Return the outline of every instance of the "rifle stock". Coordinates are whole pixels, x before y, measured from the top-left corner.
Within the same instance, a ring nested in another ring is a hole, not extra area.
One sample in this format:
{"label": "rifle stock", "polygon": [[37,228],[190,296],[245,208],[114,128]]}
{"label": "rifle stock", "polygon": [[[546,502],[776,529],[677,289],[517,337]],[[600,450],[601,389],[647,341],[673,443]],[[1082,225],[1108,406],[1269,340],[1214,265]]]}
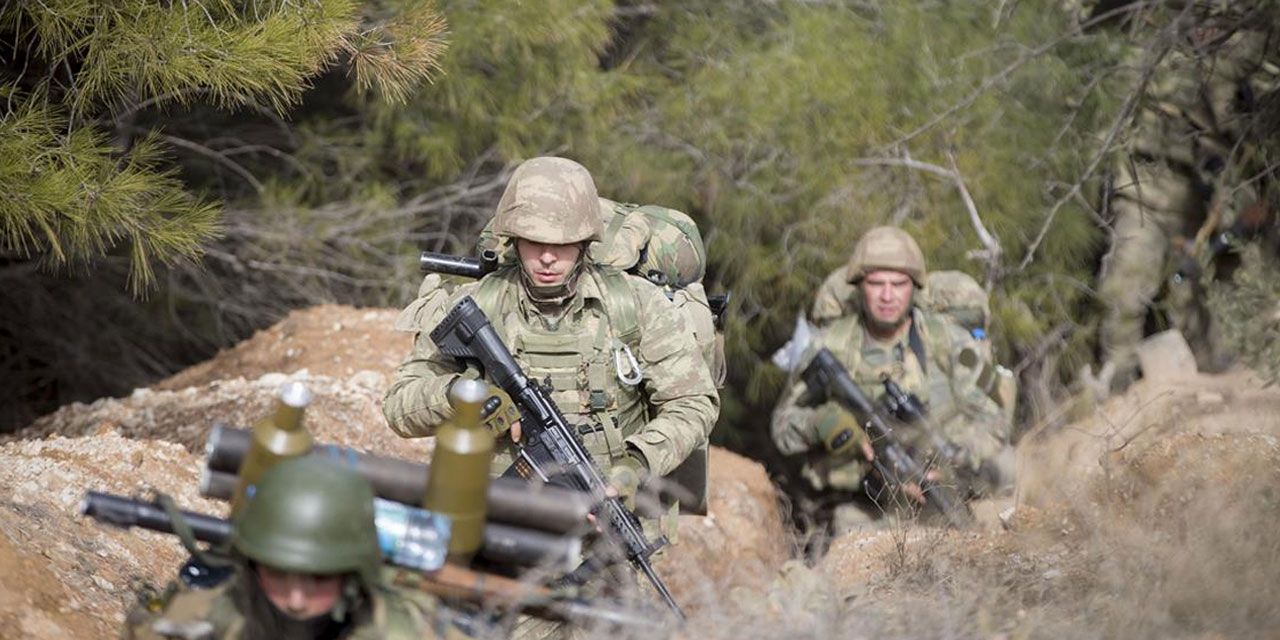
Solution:
{"label": "rifle stock", "polygon": [[817,353],[801,375],[809,391],[816,395],[811,400],[820,401],[828,398],[837,402],[853,415],[862,417],[863,425],[877,453],[877,460],[884,459],[888,464],[873,463],[886,481],[900,488],[911,482],[918,484],[926,497],[925,506],[943,516],[951,526],[963,529],[972,526],[972,515],[954,487],[942,485],[927,479],[927,470],[913,459],[898,441],[870,398],[862,391],[832,353],[824,348]]}
{"label": "rifle stock", "polygon": [[606,495],[607,484],[590,455],[546,391],[526,376],[488,319],[470,296],[462,298],[429,335],[441,352],[462,361],[478,362],[486,376],[511,396],[521,410],[523,435],[518,459],[503,476],[515,474],[526,479],[560,482],[594,497],[598,502],[596,514],[602,525],[621,546],[626,558],[643,573],[669,607],[683,619],[684,614],[648,561],[650,556],[666,542],[663,538],[652,543],[647,539],[636,516],[625,508],[620,499]]}

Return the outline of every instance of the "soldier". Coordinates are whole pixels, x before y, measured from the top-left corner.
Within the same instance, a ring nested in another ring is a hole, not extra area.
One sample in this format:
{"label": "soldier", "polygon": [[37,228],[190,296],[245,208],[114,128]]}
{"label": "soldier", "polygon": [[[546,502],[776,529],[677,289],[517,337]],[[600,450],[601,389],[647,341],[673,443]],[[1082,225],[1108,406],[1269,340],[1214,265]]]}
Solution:
{"label": "soldier", "polygon": [[356,472],[313,458],[300,458],[279,463],[262,476],[257,492],[235,520],[232,540],[234,575],[216,588],[180,590],[159,606],[140,606],[128,614],[123,639],[174,638],[220,640],[258,640],[331,638],[364,639],[432,638],[441,636],[434,631],[434,600],[423,594],[406,595],[382,585],[379,576],[381,557],[374,521],[373,490]]}
{"label": "soldier", "polygon": [[[916,303],[923,310],[944,314],[967,330],[981,348],[984,358],[991,364],[994,375],[978,381],[983,390],[996,389],[995,399],[1004,412],[1010,425],[1014,422],[1017,394],[1017,382],[1013,372],[997,363],[987,332],[990,314],[989,299],[986,291],[973,277],[961,271],[945,270],[930,273]],[[850,281],[850,264],[844,264],[826,277],[815,296],[809,312],[809,320],[817,326],[823,327],[842,317],[859,313],[858,287]]]}
{"label": "soldier", "polygon": [[[806,350],[784,397],[772,417],[772,436],[782,454],[803,456],[803,476],[815,490],[833,492],[838,503],[831,514],[833,530],[838,533],[879,517],[884,506],[873,503],[863,491],[873,453],[855,418],[832,401],[815,408],[801,405],[807,390],[797,374],[818,349],[828,348],[849,372],[854,381],[876,402],[885,396],[880,376],[887,372],[904,390],[919,397],[929,414],[925,424],[905,425],[895,431],[918,450],[937,449],[939,440],[958,450],[951,462],[957,473],[971,479],[969,489],[980,494],[1010,485],[1013,471],[1008,421],[995,399],[995,389],[984,392],[978,381],[992,374],[992,366],[970,334],[942,315],[920,309],[914,302],[926,281],[925,259],[911,235],[893,227],[877,227],[867,232],[857,244],[846,270],[857,293],[857,313],[834,319]],[[854,438],[831,438],[843,430],[852,430]]]}
{"label": "soldier", "polygon": [[[585,168],[571,160],[545,156],[524,162],[514,173],[497,207],[493,231],[516,245],[517,260],[451,293],[436,288],[407,306],[396,327],[417,333],[413,350],[398,369],[382,406],[390,427],[403,437],[431,436],[452,411],[445,393],[454,380],[477,375],[452,358],[440,354],[428,334],[461,297],[472,295],[529,377],[550,381],[553,401],[578,431],[588,451],[624,497],[631,498],[645,477],[667,475],[705,443],[718,415],[719,398],[689,326],[657,286],[641,278],[596,265],[585,256],[588,244],[600,238],[603,228],[595,184]],[[501,473],[513,462],[521,426],[494,421],[490,426],[511,432],[495,446],[494,474]]]}
{"label": "soldier", "polygon": [[[1124,389],[1137,375],[1136,347],[1143,334],[1149,309],[1162,309],[1169,324],[1183,332],[1203,369],[1220,370],[1229,360],[1188,270],[1178,268],[1206,246],[1208,236],[1260,216],[1261,202],[1248,160],[1254,153],[1246,132],[1263,76],[1274,75],[1275,42],[1261,32],[1237,29],[1242,19],[1234,16],[1226,28],[1214,25],[1214,19],[1194,10],[1178,15],[1168,53],[1151,63],[1149,47],[1134,48],[1141,61],[1129,66],[1134,74],[1150,72],[1131,127],[1116,158],[1108,207],[1114,217],[1112,244],[1099,274],[1099,295],[1107,310],[1100,327],[1100,347],[1112,390]],[[1255,17],[1254,24],[1266,25],[1266,20]],[[1214,3],[1215,11],[1227,3]]]}

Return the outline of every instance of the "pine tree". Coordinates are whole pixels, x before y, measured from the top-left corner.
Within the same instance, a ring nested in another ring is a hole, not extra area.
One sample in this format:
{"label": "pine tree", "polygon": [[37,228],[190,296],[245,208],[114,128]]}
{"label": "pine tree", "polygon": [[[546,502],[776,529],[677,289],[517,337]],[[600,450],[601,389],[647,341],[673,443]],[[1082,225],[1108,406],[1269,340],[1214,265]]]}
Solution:
{"label": "pine tree", "polygon": [[223,233],[233,230],[223,211],[255,203],[271,190],[271,182],[228,146],[198,141],[184,132],[216,120],[284,122],[317,80],[341,70],[350,75],[351,93],[371,102],[404,103],[416,88],[438,73],[445,24],[429,3],[394,0],[379,2],[332,0],[160,3],[145,1],[51,0],[0,5],[0,252],[0,305],[10,310],[0,322],[1,371],[6,379],[0,429],[21,425],[36,407],[46,409],[66,400],[128,390],[129,385],[170,371],[176,354],[190,353],[190,310],[116,298],[125,285],[133,296],[157,295],[172,303],[171,291],[155,288],[176,269],[187,270]]}

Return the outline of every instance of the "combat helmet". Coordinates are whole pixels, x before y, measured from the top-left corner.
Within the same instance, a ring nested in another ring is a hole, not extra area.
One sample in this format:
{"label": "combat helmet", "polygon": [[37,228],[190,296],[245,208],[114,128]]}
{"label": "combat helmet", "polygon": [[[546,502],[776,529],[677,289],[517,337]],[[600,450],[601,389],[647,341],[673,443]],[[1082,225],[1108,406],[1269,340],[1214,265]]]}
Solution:
{"label": "combat helmet", "polygon": [[232,546],[237,552],[250,560],[279,570],[313,574],[357,574],[367,586],[376,584],[381,558],[375,524],[373,490],[367,481],[353,470],[319,459],[304,456],[280,462],[263,474],[252,497],[236,518]]}
{"label": "combat helmet", "polygon": [[915,240],[906,232],[896,227],[880,226],[867,231],[858,242],[848,264],[848,272],[849,282],[858,283],[869,273],[878,270],[890,270],[904,273],[910,277],[918,289],[924,289],[926,280],[926,272],[924,256]]}
{"label": "combat helmet", "polygon": [[537,157],[522,163],[514,172],[500,200],[494,219],[494,232],[498,237],[519,238],[546,244],[572,244],[600,239],[603,231],[597,191],[593,179],[585,167],[571,160],[555,157]]}

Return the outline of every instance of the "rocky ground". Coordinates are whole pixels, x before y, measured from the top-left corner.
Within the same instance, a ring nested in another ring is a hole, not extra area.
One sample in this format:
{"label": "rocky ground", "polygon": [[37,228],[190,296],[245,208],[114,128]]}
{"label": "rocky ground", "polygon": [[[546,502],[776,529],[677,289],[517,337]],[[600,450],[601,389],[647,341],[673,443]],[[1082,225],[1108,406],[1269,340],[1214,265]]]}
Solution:
{"label": "rocky ground", "polygon": [[[1263,388],[1248,372],[1236,371],[1220,376],[1189,375],[1141,382],[1064,428],[1032,430],[1020,443],[1021,477],[1016,497],[984,506],[987,528],[969,532],[894,526],[833,539],[828,555],[811,568],[795,560],[797,545],[780,512],[778,497],[761,465],[726,451],[713,449],[711,509],[707,517],[682,516],[679,545],[664,554],[657,568],[692,614],[685,637],[1194,638],[1280,637],[1280,390]],[[383,390],[411,337],[389,330],[395,311],[328,306],[301,311],[216,357],[129,397],[67,406],[0,443],[0,638],[111,638],[140,584],[164,582],[186,555],[171,536],[99,527],[76,515],[85,489],[140,495],[156,490],[171,494],[182,507],[222,515],[224,506],[200,499],[196,488],[203,442],[214,421],[246,427],[270,408],[274,391],[288,377],[305,380],[316,398],[306,417],[317,439],[404,458],[428,459],[430,440],[401,440],[385,428],[378,406]]]}

